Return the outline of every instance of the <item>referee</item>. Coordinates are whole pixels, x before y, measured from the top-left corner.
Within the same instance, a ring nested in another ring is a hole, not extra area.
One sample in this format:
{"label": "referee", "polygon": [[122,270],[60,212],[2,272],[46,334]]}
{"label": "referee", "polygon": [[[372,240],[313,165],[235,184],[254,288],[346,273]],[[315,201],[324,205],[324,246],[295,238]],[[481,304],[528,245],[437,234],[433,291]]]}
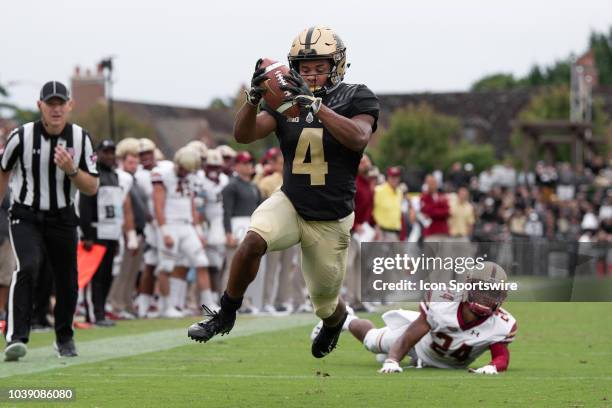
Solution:
{"label": "referee", "polygon": [[79,126],[67,122],[67,117],[72,108],[72,103],[66,86],[56,81],[49,81],[42,87],[37,105],[41,113],[41,120],[28,123],[14,130],[7,141],[0,163],[0,199],[4,198],[9,180],[12,193],[12,204],[10,210],[10,240],[16,259],[16,269],[13,274],[9,292],[7,312],[5,361],[15,361],[26,355],[30,326],[34,285],[38,275],[47,264],[52,270],[55,287],[56,302],[54,310],[56,339],[54,346],[59,357],[73,357],[77,355],[73,339],[72,323],[77,299],[77,266],[76,257],[78,220],[74,209],[73,200],[77,189],[86,196],[95,194],[98,187],[96,160],[89,134]]}

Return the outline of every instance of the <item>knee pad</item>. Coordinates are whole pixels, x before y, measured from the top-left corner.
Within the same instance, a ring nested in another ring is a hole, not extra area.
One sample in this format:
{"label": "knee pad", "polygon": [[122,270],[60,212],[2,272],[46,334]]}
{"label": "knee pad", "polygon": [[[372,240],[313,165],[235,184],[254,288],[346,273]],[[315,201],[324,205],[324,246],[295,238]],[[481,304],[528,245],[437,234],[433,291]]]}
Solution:
{"label": "knee pad", "polygon": [[383,353],[387,354],[390,350],[391,347],[395,342],[405,331],[408,327],[408,325],[393,329],[385,327],[378,329],[371,329],[366,335],[363,342],[366,349],[374,353]]}
{"label": "knee pad", "polygon": [[311,297],[311,301],[313,305],[315,313],[322,320],[327,318],[331,316],[334,312],[338,304],[338,296],[322,297]]}
{"label": "knee pad", "polygon": [[369,351],[376,354],[380,353],[384,353],[388,351],[382,351],[382,340],[384,336],[389,330],[386,326],[382,328],[378,329],[375,328],[368,331],[363,341],[365,348]]}

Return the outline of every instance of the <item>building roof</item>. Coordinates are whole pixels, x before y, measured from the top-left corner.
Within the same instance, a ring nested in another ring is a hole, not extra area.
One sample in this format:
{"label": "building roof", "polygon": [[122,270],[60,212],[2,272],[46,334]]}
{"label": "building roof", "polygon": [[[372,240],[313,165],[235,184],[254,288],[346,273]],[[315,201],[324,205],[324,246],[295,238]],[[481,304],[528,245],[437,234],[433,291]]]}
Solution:
{"label": "building roof", "polygon": [[158,132],[160,147],[166,154],[172,153],[190,141],[198,139],[205,141],[209,145],[215,145],[225,140],[231,135],[233,127],[233,111],[227,108],[206,109],[126,101],[114,101],[114,107],[150,125]]}
{"label": "building roof", "polygon": [[[378,94],[381,106],[380,122],[383,127],[388,126],[391,115],[398,108],[426,103],[439,113],[457,117],[461,120],[464,128],[476,128],[483,140],[493,145],[499,158],[511,148],[510,137],[514,120],[518,114],[529,102],[532,96],[538,92],[538,88],[522,88],[507,91],[463,92],[392,94]],[[170,153],[194,139],[200,139],[213,146],[222,143],[231,137],[235,112],[230,108],[207,109],[125,101],[115,101],[115,107],[153,126],[159,134],[160,146],[165,153]],[[604,109],[612,118],[612,88],[598,87],[594,94],[604,100]],[[378,135],[374,135],[373,142],[375,144]]]}

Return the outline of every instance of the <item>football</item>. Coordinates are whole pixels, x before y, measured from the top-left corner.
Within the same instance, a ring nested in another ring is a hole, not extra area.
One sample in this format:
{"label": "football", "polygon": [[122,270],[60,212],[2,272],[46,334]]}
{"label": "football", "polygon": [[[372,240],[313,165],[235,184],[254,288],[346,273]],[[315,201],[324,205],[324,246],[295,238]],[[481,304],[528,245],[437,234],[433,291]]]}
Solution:
{"label": "football", "polygon": [[265,57],[259,67],[265,68],[265,74],[268,79],[262,84],[267,90],[262,97],[270,107],[280,113],[290,118],[298,117],[300,112],[299,106],[290,102],[285,102],[286,98],[292,96],[287,92],[282,90],[280,85],[287,85],[287,82],[283,76],[289,74],[290,70],[287,66],[277,61]]}

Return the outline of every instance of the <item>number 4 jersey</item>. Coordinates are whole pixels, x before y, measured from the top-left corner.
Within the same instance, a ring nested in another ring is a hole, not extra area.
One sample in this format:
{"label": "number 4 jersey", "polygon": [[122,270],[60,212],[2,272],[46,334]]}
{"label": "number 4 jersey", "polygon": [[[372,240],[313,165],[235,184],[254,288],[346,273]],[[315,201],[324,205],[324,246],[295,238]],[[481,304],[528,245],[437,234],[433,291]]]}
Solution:
{"label": "number 4 jersey", "polygon": [[[287,196],[300,216],[306,220],[326,221],[341,219],[354,210],[355,180],[362,153],[351,150],[336,140],[317,118],[310,112],[302,112],[298,118],[288,118],[271,109],[264,104],[263,109],[276,119],[276,132],[284,158],[284,169],[282,190]],[[378,98],[364,85],[341,83],[323,97],[323,104],[338,114],[348,118],[367,113],[375,119],[371,130],[376,131],[379,110]]]}
{"label": "number 4 jersey", "polygon": [[424,365],[441,368],[466,368],[492,345],[496,343],[512,343],[517,330],[516,320],[511,314],[501,308],[491,316],[485,319],[480,319],[469,324],[464,323],[461,312],[462,302],[454,301],[446,302],[421,302],[421,313],[424,314],[431,329],[415,346],[416,353]]}

